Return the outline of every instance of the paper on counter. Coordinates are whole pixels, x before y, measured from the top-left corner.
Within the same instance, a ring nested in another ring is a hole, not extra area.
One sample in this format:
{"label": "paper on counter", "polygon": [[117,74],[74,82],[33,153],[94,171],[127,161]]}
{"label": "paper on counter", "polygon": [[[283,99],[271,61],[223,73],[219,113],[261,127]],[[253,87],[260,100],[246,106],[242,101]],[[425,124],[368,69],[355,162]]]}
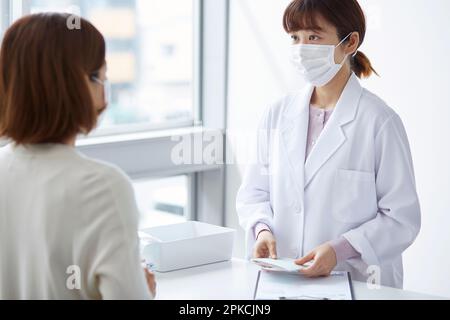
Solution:
{"label": "paper on counter", "polygon": [[277,259],[264,258],[260,258],[258,259],[252,259],[251,261],[256,264],[266,269],[273,270],[277,270],[288,272],[297,272],[308,267],[309,266],[313,263],[313,261],[309,262],[304,265],[298,265],[296,264],[294,259],[285,258]]}

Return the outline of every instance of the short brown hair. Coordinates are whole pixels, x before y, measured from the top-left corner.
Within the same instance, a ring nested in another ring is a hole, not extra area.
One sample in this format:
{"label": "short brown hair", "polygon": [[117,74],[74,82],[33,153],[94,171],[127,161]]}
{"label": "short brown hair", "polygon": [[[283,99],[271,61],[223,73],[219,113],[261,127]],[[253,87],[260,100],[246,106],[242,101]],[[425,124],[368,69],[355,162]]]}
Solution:
{"label": "short brown hair", "polygon": [[[342,39],[352,32],[358,32],[360,37],[360,42],[358,48],[362,45],[366,32],[366,21],[364,13],[357,0],[294,0],[289,5],[284,13],[283,22],[283,26],[286,32],[290,33],[302,30],[315,30],[320,29],[317,22],[317,17],[320,16],[336,27],[339,39]],[[359,50],[351,60],[351,68],[359,78],[364,77],[368,77],[373,73],[377,74],[367,56]]]}
{"label": "short brown hair", "polygon": [[106,47],[104,37],[91,23],[81,18],[77,18],[80,24],[71,29],[68,22],[74,15],[55,13],[42,13],[25,16],[13,24],[5,33],[0,54],[0,135],[11,139],[18,144],[61,143],[80,133],[88,133],[94,129],[97,123],[97,115],[86,78],[95,75],[104,64]]}

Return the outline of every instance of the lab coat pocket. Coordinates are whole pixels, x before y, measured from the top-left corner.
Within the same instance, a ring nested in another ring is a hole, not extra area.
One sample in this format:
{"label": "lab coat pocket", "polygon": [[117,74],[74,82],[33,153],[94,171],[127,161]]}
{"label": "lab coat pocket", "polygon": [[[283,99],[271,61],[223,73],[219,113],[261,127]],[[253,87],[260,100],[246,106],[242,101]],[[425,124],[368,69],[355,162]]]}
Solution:
{"label": "lab coat pocket", "polygon": [[340,222],[356,224],[365,222],[376,216],[377,210],[377,200],[375,178],[375,174],[371,172],[356,171],[339,169],[336,173],[332,193],[332,212],[335,219]]}

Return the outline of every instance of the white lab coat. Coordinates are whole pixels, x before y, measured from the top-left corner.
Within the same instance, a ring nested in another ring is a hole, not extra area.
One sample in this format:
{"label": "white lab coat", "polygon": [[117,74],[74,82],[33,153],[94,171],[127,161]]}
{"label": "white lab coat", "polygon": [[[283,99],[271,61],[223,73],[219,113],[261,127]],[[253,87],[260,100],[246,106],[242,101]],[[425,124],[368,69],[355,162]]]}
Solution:
{"label": "white lab coat", "polygon": [[130,180],[119,170],[109,165],[86,158],[80,154],[72,147],[55,144],[14,147],[10,145],[0,149],[0,299],[148,299],[152,298],[147,286],[140,259],[137,230],[139,216]]}
{"label": "white lab coat", "polygon": [[310,86],[298,93],[289,95],[267,110],[260,124],[253,160],[248,167],[237,197],[237,209],[241,225],[246,231],[247,256],[251,257],[254,244],[253,228],[259,221],[268,224],[277,239],[278,257],[300,258],[318,246],[343,235],[360,254],[361,258],[352,259],[337,265],[336,270],[348,270],[356,280],[366,281],[370,272],[379,267],[381,284],[400,288],[403,284],[402,254],[414,241],[420,229],[421,219],[411,154],[406,132],[399,116],[379,98],[361,86],[356,75],[352,74],[332,115],[305,163],[305,156],[309,117],[309,105],[314,88]]}

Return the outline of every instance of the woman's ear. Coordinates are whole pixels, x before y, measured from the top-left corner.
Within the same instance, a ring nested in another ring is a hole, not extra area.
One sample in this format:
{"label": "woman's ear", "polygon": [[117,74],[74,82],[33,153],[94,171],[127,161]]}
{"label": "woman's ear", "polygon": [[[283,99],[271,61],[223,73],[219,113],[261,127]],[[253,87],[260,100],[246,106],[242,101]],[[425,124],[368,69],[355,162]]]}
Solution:
{"label": "woman's ear", "polygon": [[346,50],[346,53],[350,55],[350,54],[354,54],[357,50],[360,42],[360,39],[359,32],[353,32],[349,39]]}

